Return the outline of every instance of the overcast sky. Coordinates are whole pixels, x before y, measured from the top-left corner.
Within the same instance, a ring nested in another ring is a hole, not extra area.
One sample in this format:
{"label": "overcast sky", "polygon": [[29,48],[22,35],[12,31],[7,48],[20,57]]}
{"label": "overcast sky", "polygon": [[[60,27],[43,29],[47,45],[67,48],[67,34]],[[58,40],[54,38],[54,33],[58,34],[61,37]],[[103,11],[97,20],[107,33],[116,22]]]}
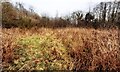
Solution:
{"label": "overcast sky", "polygon": [[37,13],[42,14],[46,14],[50,16],[56,16],[57,12],[59,16],[71,13],[73,11],[81,10],[86,12],[87,11],[89,10],[89,7],[93,7],[100,2],[105,1],[115,1],[113,0],[12,0],[12,2],[18,2],[25,3],[23,4],[27,7],[29,6],[33,6],[33,7]]}

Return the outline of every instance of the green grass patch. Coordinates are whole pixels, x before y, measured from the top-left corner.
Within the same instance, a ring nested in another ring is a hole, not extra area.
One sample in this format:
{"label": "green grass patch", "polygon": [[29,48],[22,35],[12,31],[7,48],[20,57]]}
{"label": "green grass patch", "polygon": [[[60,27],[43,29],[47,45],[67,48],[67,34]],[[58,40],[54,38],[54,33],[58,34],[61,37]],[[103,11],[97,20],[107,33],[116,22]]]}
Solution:
{"label": "green grass patch", "polygon": [[12,65],[12,66],[14,69],[23,70],[29,69],[38,70],[65,70],[70,69],[68,70],[72,69],[73,65],[71,60],[72,60],[68,54],[68,51],[66,47],[65,49],[65,47],[60,40],[59,40],[54,36],[49,34],[44,36],[35,35],[21,38],[20,37],[17,41],[18,48],[15,48],[15,57],[18,57],[18,59],[14,59],[14,61]]}

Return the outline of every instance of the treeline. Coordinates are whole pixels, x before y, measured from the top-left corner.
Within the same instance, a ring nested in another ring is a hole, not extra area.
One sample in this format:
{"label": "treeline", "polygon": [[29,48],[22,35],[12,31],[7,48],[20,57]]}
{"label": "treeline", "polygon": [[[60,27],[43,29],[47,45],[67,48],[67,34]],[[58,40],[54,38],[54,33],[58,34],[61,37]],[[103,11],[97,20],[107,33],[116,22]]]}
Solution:
{"label": "treeline", "polygon": [[2,5],[2,24],[3,28],[7,28],[16,27],[24,28],[39,27],[57,28],[66,27],[85,27],[90,28],[92,27],[96,29],[99,28],[107,28],[120,27],[120,1],[115,1],[113,2],[102,2],[96,6],[93,10],[94,11],[90,11],[85,14],[81,11],[76,11],[74,12],[69,15],[63,17],[59,17],[51,18],[47,16],[39,16],[36,12],[35,14],[34,9],[31,8],[28,10],[24,8],[23,4],[17,2],[15,6],[12,3],[8,2],[3,2]]}
{"label": "treeline", "polygon": [[30,27],[34,26],[35,23],[39,23],[38,19],[40,19],[39,15],[38,15],[34,12],[33,11],[29,11],[26,9],[24,7],[21,3],[16,3],[16,6],[13,6],[13,4],[9,2],[3,2],[2,5],[2,24],[3,28],[6,27],[4,28],[18,27],[22,28],[27,27],[29,28]]}

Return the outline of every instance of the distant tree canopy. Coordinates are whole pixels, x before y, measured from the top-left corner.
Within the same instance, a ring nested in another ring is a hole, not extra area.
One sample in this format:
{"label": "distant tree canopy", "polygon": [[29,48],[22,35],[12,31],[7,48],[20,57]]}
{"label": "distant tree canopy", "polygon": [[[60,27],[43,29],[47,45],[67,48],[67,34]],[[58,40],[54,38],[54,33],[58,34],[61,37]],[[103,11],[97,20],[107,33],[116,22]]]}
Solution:
{"label": "distant tree canopy", "polygon": [[2,2],[2,7],[3,5],[2,12],[2,24],[3,22],[2,26],[5,28],[18,27],[23,28],[40,27],[48,27],[52,28],[65,27],[92,27],[96,29],[98,28],[113,27],[120,26],[120,1],[116,1],[112,2],[101,2],[100,4],[96,5],[96,7],[92,9],[94,10],[90,12],[90,11],[85,14],[84,13],[83,11],[75,11],[70,14],[70,15],[63,17],[59,17],[51,18],[47,16],[39,16],[36,12],[35,14],[33,7],[29,8],[29,10],[25,9],[23,4],[18,2],[17,1],[15,7],[12,3],[8,2]]}
{"label": "distant tree canopy", "polygon": [[120,1],[116,1],[116,0],[112,2],[102,2],[96,6],[93,10],[94,14],[100,23],[103,22],[101,23],[105,23],[100,25],[106,27],[109,26],[107,27],[114,26],[120,26],[119,20],[120,22],[119,18],[120,8]]}
{"label": "distant tree canopy", "polygon": [[97,19],[98,17],[99,21],[101,21],[106,22],[104,21],[114,22],[118,21],[118,15],[120,11],[120,1],[116,1],[112,2],[102,2],[96,6],[93,10],[94,10],[94,13]]}

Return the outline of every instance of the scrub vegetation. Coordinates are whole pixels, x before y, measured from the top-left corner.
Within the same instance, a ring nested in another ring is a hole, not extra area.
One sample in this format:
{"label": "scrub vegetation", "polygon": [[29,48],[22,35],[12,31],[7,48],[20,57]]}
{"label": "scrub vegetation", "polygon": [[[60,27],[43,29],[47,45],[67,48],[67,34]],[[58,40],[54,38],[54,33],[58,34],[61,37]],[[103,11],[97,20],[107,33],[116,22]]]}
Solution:
{"label": "scrub vegetation", "polygon": [[96,6],[93,10],[93,12],[89,12],[84,15],[82,11],[76,11],[69,15],[62,17],[51,18],[47,16],[40,16],[36,13],[35,13],[33,9],[28,10],[24,8],[22,4],[17,2],[16,5],[11,4],[13,3],[7,2],[2,2],[2,32],[1,30],[0,35],[2,42],[2,46],[0,49],[0,53],[2,53],[2,63],[0,64],[3,68],[3,70],[19,70],[17,71],[24,70],[70,70],[77,71],[75,70],[92,71],[120,71],[120,18],[120,1],[116,1],[112,2],[102,2]]}

